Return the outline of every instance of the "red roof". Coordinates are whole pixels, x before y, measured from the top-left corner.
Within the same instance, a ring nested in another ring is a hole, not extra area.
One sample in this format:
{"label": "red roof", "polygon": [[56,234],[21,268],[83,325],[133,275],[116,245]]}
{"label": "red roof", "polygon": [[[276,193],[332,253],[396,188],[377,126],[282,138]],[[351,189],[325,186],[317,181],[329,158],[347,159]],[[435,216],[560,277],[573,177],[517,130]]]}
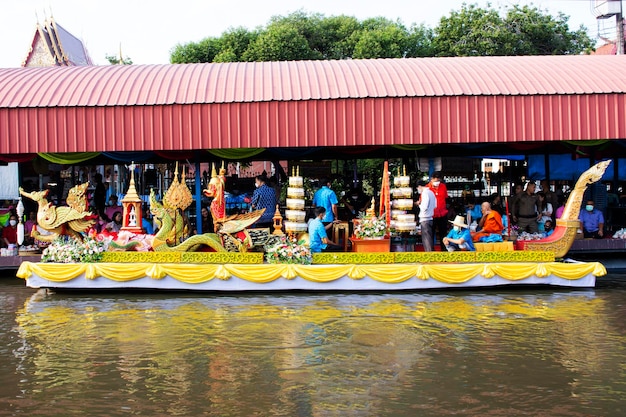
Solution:
{"label": "red roof", "polygon": [[522,57],[486,57],[274,62],[170,65],[95,66],[58,68],[0,69],[0,107],[28,107],[153,105],[312,100],[356,98],[503,95],[622,93],[626,91],[626,58],[601,56],[526,56]]}
{"label": "red roof", "polygon": [[626,56],[530,56],[526,57],[479,57],[209,64],[0,69],[0,153],[210,149],[214,148],[322,146],[358,146],[404,144],[515,142],[625,138]]}

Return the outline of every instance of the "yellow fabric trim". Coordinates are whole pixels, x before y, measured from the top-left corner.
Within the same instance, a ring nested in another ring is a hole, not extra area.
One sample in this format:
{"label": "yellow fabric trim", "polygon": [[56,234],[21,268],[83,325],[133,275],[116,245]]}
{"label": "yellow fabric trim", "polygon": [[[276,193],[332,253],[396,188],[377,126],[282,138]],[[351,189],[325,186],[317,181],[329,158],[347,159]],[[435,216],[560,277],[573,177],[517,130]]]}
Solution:
{"label": "yellow fabric trim", "polygon": [[445,283],[457,284],[467,282],[481,273],[484,268],[483,264],[461,264],[457,265],[425,265],[426,274],[436,280]]}
{"label": "yellow fabric trim", "polygon": [[299,265],[294,268],[297,275],[308,281],[321,283],[324,282],[331,282],[349,274],[349,269],[344,265],[321,265],[309,266]]}
{"label": "yellow fabric trim", "polygon": [[[133,281],[142,277],[146,276],[147,268],[151,265],[147,264],[124,264],[124,268],[120,268],[120,264],[110,263],[101,263],[97,264],[91,264],[93,267],[93,275],[87,277],[90,279],[94,279],[98,277],[105,277],[114,281],[121,282]],[[79,264],[67,264],[68,268],[74,265],[81,265]]]}
{"label": "yellow fabric trim", "polygon": [[87,279],[101,277],[120,282],[132,281],[144,277],[149,277],[157,280],[169,276],[181,282],[193,284],[209,281],[215,278],[225,280],[235,276],[247,281],[261,284],[271,282],[280,278],[289,279],[299,277],[312,282],[320,283],[331,282],[345,276],[355,279],[370,278],[377,281],[390,284],[403,282],[413,278],[422,280],[433,279],[443,283],[452,284],[464,283],[477,276],[490,278],[496,275],[511,281],[521,280],[531,276],[546,277],[551,275],[570,280],[580,279],[587,275],[602,276],[606,274],[606,270],[602,264],[597,262],[581,263],[561,263],[557,262],[535,263],[478,263],[456,264],[390,264],[368,265],[303,265],[249,264],[174,264],[142,263],[131,264],[109,263],[81,264],[62,264],[22,262],[16,276],[26,279],[30,277],[33,273],[52,282],[67,282],[84,274]]}

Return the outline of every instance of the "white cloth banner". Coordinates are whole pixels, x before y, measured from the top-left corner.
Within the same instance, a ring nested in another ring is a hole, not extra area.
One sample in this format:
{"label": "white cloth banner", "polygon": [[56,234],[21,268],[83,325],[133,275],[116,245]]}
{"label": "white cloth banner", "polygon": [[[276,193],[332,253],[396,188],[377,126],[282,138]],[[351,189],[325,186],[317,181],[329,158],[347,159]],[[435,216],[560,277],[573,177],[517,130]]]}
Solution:
{"label": "white cloth banner", "polygon": [[4,200],[7,199],[11,200],[15,200],[19,198],[19,180],[18,163],[13,162],[5,166],[0,166],[0,199]]}

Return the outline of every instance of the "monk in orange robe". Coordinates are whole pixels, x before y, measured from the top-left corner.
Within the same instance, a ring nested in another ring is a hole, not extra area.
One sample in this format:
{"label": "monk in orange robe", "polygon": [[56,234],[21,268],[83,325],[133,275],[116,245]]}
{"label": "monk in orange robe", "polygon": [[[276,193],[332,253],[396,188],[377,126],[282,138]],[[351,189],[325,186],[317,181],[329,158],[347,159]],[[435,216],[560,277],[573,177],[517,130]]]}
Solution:
{"label": "monk in orange robe", "polygon": [[488,236],[491,234],[501,234],[504,229],[501,216],[497,211],[491,209],[491,206],[489,202],[483,202],[481,208],[482,216],[478,224],[477,231],[472,236],[473,242],[478,242],[483,237]]}

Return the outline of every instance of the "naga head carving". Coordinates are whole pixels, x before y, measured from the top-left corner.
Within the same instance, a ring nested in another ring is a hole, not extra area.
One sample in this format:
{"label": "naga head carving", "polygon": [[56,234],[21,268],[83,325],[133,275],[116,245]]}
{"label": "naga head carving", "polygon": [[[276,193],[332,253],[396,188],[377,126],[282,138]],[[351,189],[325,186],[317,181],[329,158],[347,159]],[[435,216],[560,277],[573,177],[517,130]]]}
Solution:
{"label": "naga head carving", "polygon": [[27,197],[36,202],[45,204],[47,202],[47,198],[49,191],[48,189],[41,191],[26,192],[21,186],[19,189],[19,193],[23,196]]}
{"label": "naga head carving", "polygon": [[608,159],[610,160],[603,161],[596,164],[590,168],[582,174],[577,182],[576,187],[577,188],[580,186],[585,187],[598,181],[601,179],[612,160]]}

